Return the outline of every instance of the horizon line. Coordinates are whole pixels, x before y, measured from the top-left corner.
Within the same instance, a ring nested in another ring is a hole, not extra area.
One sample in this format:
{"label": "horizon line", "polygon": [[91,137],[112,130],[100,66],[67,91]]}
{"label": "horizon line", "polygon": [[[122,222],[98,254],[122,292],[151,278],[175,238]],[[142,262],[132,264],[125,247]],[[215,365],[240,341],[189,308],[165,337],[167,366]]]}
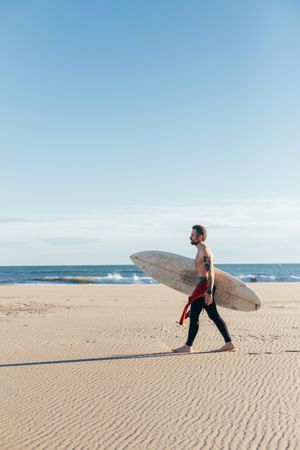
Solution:
{"label": "horizon line", "polygon": [[[141,270],[137,268],[134,264],[122,264],[117,263],[113,264],[25,264],[1,265],[0,263],[0,268],[17,267],[71,267],[69,266],[76,267],[80,267],[84,266],[88,267],[107,266],[130,266],[135,267],[142,272]],[[236,262],[232,263],[215,263],[214,266],[227,265],[283,265],[300,264],[300,262],[257,262],[259,263],[253,262],[246,263],[244,262]]]}

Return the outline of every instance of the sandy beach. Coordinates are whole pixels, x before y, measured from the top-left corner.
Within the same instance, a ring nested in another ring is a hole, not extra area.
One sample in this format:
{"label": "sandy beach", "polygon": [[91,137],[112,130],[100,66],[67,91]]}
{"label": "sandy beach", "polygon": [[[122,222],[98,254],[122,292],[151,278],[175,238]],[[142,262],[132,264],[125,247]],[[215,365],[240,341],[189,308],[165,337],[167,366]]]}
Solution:
{"label": "sandy beach", "polygon": [[53,448],[112,449],[300,449],[300,283],[258,283],[253,286],[264,302],[263,308],[256,312],[248,313],[219,309],[229,328],[237,348],[235,353],[219,353],[213,352],[224,343],[214,324],[210,322],[205,313],[201,314],[200,331],[195,342],[195,353],[191,355],[176,355],[170,349],[182,345],[187,335],[188,323],[183,327],[176,324],[186,300],[185,296],[161,285],[99,286],[92,285],[68,286],[0,286],[0,331],[1,335],[0,378],[1,382],[0,449],[49,449]]}

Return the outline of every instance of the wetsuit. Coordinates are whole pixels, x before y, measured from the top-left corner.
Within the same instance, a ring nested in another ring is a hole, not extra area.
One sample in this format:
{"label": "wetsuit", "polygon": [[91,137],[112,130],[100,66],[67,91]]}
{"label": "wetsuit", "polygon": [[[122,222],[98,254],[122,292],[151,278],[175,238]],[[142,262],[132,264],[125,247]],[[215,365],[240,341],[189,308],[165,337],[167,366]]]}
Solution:
{"label": "wetsuit", "polygon": [[[209,305],[205,305],[205,296],[207,289],[207,280],[203,277],[199,277],[198,284],[191,297],[189,297],[189,301],[187,305],[181,318],[182,324],[187,314],[188,314],[190,318],[190,323],[187,342],[185,344],[191,347],[199,329],[199,315],[204,307],[209,317],[215,324],[222,335],[226,343],[231,341],[231,338],[225,322],[220,316],[217,310],[216,305],[214,298],[213,299],[213,303]],[[190,310],[189,314],[186,312],[190,305]]]}

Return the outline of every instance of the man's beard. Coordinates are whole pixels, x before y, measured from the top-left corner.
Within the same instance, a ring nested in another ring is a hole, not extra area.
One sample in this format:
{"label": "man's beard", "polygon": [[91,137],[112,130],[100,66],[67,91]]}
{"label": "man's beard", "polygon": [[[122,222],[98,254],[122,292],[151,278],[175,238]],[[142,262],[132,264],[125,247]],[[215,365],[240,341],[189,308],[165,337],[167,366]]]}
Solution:
{"label": "man's beard", "polygon": [[199,243],[194,241],[190,240],[192,241],[190,241],[191,245],[196,245]]}

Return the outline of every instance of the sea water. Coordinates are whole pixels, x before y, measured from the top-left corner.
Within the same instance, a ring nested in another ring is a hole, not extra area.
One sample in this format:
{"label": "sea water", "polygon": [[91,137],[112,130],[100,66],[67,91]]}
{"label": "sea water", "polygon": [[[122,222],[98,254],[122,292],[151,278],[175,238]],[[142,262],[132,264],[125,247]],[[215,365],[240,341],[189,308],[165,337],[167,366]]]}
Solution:
{"label": "sea water", "polygon": [[[77,265],[75,266],[70,265],[66,266],[0,266],[0,284],[5,285],[46,285],[69,284],[153,284],[157,282],[142,272],[134,265]],[[300,282],[300,264],[225,264],[217,265],[215,266],[245,282]]]}

